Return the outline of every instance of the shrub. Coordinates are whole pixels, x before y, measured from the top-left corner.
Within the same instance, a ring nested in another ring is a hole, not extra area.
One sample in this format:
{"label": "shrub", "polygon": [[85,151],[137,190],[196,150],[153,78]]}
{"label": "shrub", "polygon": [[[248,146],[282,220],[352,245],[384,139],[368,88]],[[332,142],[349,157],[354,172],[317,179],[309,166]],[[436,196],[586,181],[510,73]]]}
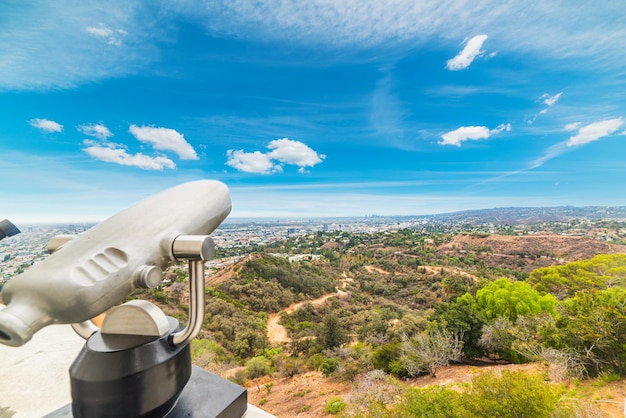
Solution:
{"label": "shrub", "polygon": [[401,417],[446,418],[462,417],[464,412],[463,403],[463,394],[457,392],[453,390],[438,386],[433,386],[422,389],[418,388],[414,389],[410,389],[405,398],[404,402],[398,404],[394,412],[394,416]]}
{"label": "shrub", "polygon": [[338,396],[334,396],[327,400],[324,410],[327,413],[333,414],[334,415],[344,410],[346,406],[346,405],[342,398]]}
{"label": "shrub", "polygon": [[398,402],[388,416],[407,418],[412,417],[441,418],[489,418],[493,417],[508,418],[524,417],[543,418],[549,418],[577,416],[570,414],[574,410],[572,405],[559,402],[564,391],[563,386],[546,383],[540,374],[529,374],[504,370],[500,376],[490,372],[483,373],[473,378],[468,390],[460,392],[443,387],[431,387],[420,389],[410,389],[406,392],[402,402]]}
{"label": "shrub", "polygon": [[269,374],[270,370],[270,362],[267,358],[263,357],[254,357],[246,362],[246,375],[249,379],[253,379]]}
{"label": "shrub", "polygon": [[245,384],[246,380],[246,374],[244,370],[237,370],[233,376],[229,378],[229,380],[236,384],[243,386]]}
{"label": "shrub", "polygon": [[303,372],[304,370],[304,362],[302,359],[293,357],[283,357],[278,359],[276,366],[277,371],[284,377],[292,377]]}
{"label": "shrub", "polygon": [[325,377],[327,377],[338,369],[340,363],[339,359],[335,358],[326,358],[320,365],[320,370]]}
{"label": "shrub", "polygon": [[500,377],[489,371],[473,378],[470,390],[465,395],[465,408],[476,417],[520,417],[524,416],[540,418],[544,417],[548,418],[557,408],[557,404],[563,392],[562,386],[555,385],[546,383],[541,375],[504,370]]}

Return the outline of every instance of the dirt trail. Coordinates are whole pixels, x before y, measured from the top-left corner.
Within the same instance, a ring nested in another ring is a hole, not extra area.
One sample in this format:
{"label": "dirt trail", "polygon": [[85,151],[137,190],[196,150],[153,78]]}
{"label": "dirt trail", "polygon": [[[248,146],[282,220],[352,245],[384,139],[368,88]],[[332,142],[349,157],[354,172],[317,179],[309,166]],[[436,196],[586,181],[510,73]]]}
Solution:
{"label": "dirt trail", "polygon": [[472,280],[477,281],[478,277],[472,274],[466,272],[460,269],[454,267],[436,266],[421,266],[417,269],[424,269],[427,274],[439,274],[443,268],[444,273],[459,275],[465,277],[471,278]]}
{"label": "dirt trail", "polygon": [[367,271],[369,273],[375,272],[381,274],[387,275],[391,274],[389,272],[377,267],[373,266],[364,266],[364,267]]}
{"label": "dirt trail", "polygon": [[[443,268],[444,273],[451,274],[459,275],[470,278],[475,281],[479,279],[474,275],[466,272],[454,267],[436,266],[419,266],[418,269],[423,269],[426,274],[439,274]],[[374,266],[364,266],[368,273],[376,272],[380,274],[389,275],[390,272]]]}
{"label": "dirt trail", "polygon": [[[287,329],[279,323],[282,313],[291,314],[298,310],[303,306],[309,303],[315,306],[323,304],[328,299],[335,296],[341,298],[347,296],[347,292],[338,288],[335,293],[326,294],[316,299],[297,302],[292,304],[281,312],[272,314],[269,316],[267,324],[267,334],[269,342],[273,344],[287,343],[291,341],[288,335]],[[344,289],[349,281],[354,281],[351,278],[347,278],[345,274],[342,274],[342,284],[341,288]]]}

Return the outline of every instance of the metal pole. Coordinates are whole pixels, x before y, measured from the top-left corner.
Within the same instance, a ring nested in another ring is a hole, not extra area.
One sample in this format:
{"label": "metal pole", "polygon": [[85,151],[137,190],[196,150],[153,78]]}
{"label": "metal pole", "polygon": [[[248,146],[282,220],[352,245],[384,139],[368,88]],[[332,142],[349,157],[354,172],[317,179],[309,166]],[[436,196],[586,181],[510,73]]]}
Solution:
{"label": "metal pole", "polygon": [[176,333],[172,334],[171,343],[175,346],[179,346],[187,344],[197,336],[202,326],[204,318],[205,298],[204,291],[205,287],[204,278],[204,260],[189,260],[189,281],[190,291],[189,302],[188,323],[184,329]]}

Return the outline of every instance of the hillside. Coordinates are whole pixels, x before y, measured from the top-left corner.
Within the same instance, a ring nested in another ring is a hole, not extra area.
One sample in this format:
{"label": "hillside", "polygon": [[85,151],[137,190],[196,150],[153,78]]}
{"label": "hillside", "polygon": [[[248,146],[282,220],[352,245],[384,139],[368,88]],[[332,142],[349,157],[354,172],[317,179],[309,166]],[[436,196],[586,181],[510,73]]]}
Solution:
{"label": "hillside", "polygon": [[[569,396],[590,400],[592,391],[569,386],[572,379],[611,378],[600,386],[605,388],[625,371],[622,335],[626,335],[626,312],[620,303],[626,296],[620,284],[626,277],[626,246],[583,237],[537,234],[523,236],[468,233],[452,235],[425,234],[411,229],[373,234],[317,234],[306,237],[294,237],[262,252],[251,253],[231,264],[221,263],[207,280],[206,314],[201,339],[193,342],[194,362],[249,387],[250,401],[281,417],[301,416],[306,417],[326,416],[326,404],[340,400],[351,413],[368,402],[356,401],[355,384],[384,374],[383,395],[389,412],[412,403],[410,388],[432,383],[452,387],[497,365],[501,370],[528,370],[530,380],[535,375],[549,376],[560,399],[567,389]],[[172,285],[143,296],[156,298],[167,313],[185,320],[186,308]],[[296,257],[299,261],[289,261],[287,254],[323,254],[319,260],[313,257]],[[532,275],[532,281],[526,279],[530,273],[549,266],[564,267]],[[603,397],[624,395],[612,386]],[[590,260],[572,268],[567,267],[576,260]],[[597,254],[616,254],[607,258],[593,258]],[[587,340],[599,328],[604,334]],[[597,318],[590,322],[589,312],[598,312]],[[421,351],[428,346],[440,347],[430,352]],[[576,289],[594,293],[579,296]],[[574,408],[561,402],[557,408]],[[559,356],[568,355],[569,366]],[[279,247],[290,252],[277,255]],[[502,377],[519,379],[516,374]]]}
{"label": "hillside", "polygon": [[578,260],[591,258],[598,254],[613,254],[626,252],[626,246],[578,236],[548,235],[536,235],[514,236],[503,235],[457,234],[448,242],[439,246],[438,250],[450,256],[465,257],[468,253],[473,255],[487,266],[492,267],[502,267],[519,268],[527,272],[539,267],[544,267]]}

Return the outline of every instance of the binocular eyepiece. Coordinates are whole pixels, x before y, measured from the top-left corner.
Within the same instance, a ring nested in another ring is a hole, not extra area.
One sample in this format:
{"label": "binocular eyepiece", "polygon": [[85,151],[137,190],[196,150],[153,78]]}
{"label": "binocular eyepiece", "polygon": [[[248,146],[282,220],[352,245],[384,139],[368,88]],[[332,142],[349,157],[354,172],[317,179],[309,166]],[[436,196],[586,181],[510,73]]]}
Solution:
{"label": "binocular eyepiece", "polygon": [[21,231],[7,219],[3,219],[5,220],[0,221],[0,240],[20,233]]}

